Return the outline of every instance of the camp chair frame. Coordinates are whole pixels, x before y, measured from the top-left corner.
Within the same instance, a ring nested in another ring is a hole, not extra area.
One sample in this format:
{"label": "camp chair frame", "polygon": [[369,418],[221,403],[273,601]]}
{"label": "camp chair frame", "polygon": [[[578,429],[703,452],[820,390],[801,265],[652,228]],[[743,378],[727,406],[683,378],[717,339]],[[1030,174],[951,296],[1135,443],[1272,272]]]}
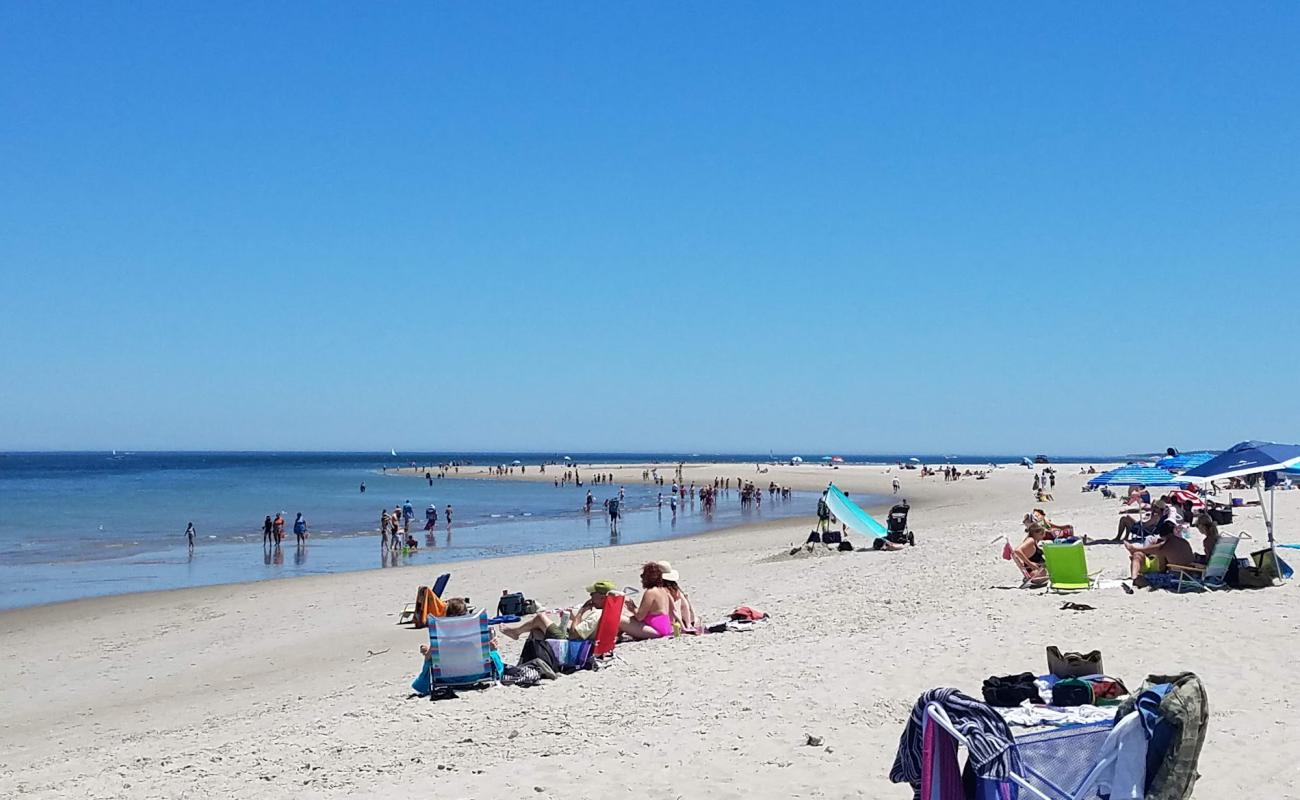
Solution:
{"label": "camp chair frame", "polygon": [[[1065,544],[1060,544],[1048,542],[1043,543],[1042,550],[1044,557],[1044,563],[1048,578],[1048,588],[1050,592],[1059,593],[1090,590],[1096,587],[1099,577],[1103,571],[1099,570],[1092,572],[1087,572],[1086,550],[1084,544],[1080,541],[1075,543]],[[1052,565],[1053,557],[1048,554],[1054,551],[1074,550],[1076,547],[1083,559],[1084,581],[1063,581],[1053,575]]]}
{"label": "camp chair frame", "polygon": [[1168,571],[1176,576],[1175,593],[1181,593],[1185,587],[1196,589],[1211,590],[1225,588],[1225,578],[1236,556],[1236,549],[1242,536],[1221,535],[1205,565],[1185,565],[1167,564]]}
{"label": "camp chair frame", "polygon": [[[421,671],[412,683],[412,688],[422,695],[426,689],[430,698],[436,700],[454,690],[484,688],[496,684],[498,677],[497,659],[494,659],[491,644],[491,630],[485,611],[478,614],[462,617],[430,617],[429,632],[431,655],[422,662]],[[448,652],[455,649],[465,650],[454,659],[465,672],[452,675],[446,675]],[[446,626],[465,626],[471,623],[476,629],[475,633],[467,636],[465,631],[440,633],[440,628]],[[467,659],[470,649],[474,655]]]}
{"label": "camp chair frame", "polygon": [[[1021,796],[1040,800],[1084,800],[1095,795],[1095,784],[1102,773],[1116,758],[1113,750],[1104,752],[1077,783],[1076,789],[1071,790],[1058,785],[1058,781],[1026,761],[1022,753],[1021,773],[1009,772],[1007,778],[1027,794]],[[1092,732],[1099,736],[1104,730],[1109,736],[1122,725],[1140,725],[1140,716],[1135,713],[1128,715],[1113,725],[1105,722],[1064,727],[1051,732],[1033,735],[1036,745],[1058,736],[1064,738]],[[937,724],[955,739],[958,744],[969,752],[969,741],[956,728],[941,705],[931,703],[926,706],[924,724]],[[1018,741],[1013,747],[1020,746]]]}
{"label": "camp chair frame", "polygon": [[1029,561],[1013,547],[1010,549],[1012,562],[1017,566],[1022,575],[1022,582],[1019,588],[1042,588],[1048,585],[1049,577],[1045,571],[1041,574],[1034,574],[1033,563]]}

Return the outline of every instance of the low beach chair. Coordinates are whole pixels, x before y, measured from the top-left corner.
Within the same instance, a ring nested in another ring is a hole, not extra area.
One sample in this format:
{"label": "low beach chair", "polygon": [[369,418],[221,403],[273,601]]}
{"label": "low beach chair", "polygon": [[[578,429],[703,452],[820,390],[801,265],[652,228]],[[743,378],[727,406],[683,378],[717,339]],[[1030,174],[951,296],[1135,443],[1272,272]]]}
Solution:
{"label": "low beach chair", "polygon": [[[1083,800],[1097,797],[1099,785],[1111,774],[1126,736],[1134,726],[1141,726],[1141,714],[1130,713],[1115,724],[1108,722],[1077,725],[1015,736],[1013,745],[1019,762],[1019,771],[1011,771],[1006,778],[1020,789],[1019,797],[1037,800]],[[962,795],[957,760],[957,746],[969,749],[969,742],[951,721],[940,704],[931,704],[926,707],[920,797],[932,800]]]}
{"label": "low beach chair", "polygon": [[624,595],[616,593],[611,593],[606,596],[600,620],[597,627],[592,655],[598,659],[608,658],[613,656],[621,622],[625,599]]}
{"label": "low beach chair", "polygon": [[399,615],[398,625],[413,623],[416,628],[426,627],[425,621],[430,612],[441,617],[445,612],[445,604],[442,610],[438,610],[438,603],[434,603],[425,592],[432,592],[432,596],[440,602],[450,577],[449,573],[438,576],[432,589],[423,586],[418,588],[416,602],[406,604]]}
{"label": "low beach chair", "polygon": [[496,682],[498,672],[490,646],[491,632],[486,611],[476,616],[454,617],[429,617],[430,655],[424,662],[420,673],[410,685],[415,692],[437,699],[455,689],[483,688]]}
{"label": "low beach chair", "polygon": [[1176,578],[1174,589],[1177,594],[1185,589],[1216,589],[1225,587],[1225,578],[1235,558],[1235,553],[1240,537],[1236,536],[1221,535],[1206,565],[1184,565],[1168,564],[1168,571]]}
{"label": "low beach chair", "polygon": [[1055,592],[1088,590],[1094,586],[1095,578],[1100,572],[1089,575],[1084,545],[1080,540],[1069,544],[1043,543],[1042,548],[1050,590]]}

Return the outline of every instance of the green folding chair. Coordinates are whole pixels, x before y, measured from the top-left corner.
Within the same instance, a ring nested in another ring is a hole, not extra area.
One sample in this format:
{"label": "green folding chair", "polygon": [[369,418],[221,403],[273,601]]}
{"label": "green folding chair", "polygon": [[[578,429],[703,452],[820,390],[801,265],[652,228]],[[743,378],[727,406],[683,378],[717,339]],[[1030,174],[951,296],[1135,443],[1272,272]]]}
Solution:
{"label": "green folding chair", "polygon": [[1049,589],[1056,592],[1089,590],[1094,584],[1093,576],[1089,576],[1083,542],[1075,542],[1070,544],[1044,543],[1041,547],[1048,576]]}
{"label": "green folding chair", "polygon": [[1177,577],[1175,591],[1180,593],[1184,588],[1199,589],[1215,589],[1224,587],[1227,573],[1232,563],[1236,559],[1235,552],[1240,536],[1221,535],[1206,565],[1182,565],[1168,564],[1168,571]]}

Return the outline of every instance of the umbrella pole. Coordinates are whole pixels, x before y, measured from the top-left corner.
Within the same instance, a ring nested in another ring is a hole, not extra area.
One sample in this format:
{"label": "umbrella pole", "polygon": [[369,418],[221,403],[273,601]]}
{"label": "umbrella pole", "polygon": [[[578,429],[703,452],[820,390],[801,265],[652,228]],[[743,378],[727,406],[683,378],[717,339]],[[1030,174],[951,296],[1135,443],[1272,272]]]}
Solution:
{"label": "umbrella pole", "polygon": [[1279,583],[1283,582],[1281,567],[1276,551],[1273,526],[1274,508],[1273,504],[1274,496],[1274,489],[1270,488],[1268,505],[1264,503],[1263,489],[1264,478],[1261,474],[1256,482],[1257,493],[1265,520],[1270,551],[1274,561],[1275,567],[1278,571],[1278,579]]}

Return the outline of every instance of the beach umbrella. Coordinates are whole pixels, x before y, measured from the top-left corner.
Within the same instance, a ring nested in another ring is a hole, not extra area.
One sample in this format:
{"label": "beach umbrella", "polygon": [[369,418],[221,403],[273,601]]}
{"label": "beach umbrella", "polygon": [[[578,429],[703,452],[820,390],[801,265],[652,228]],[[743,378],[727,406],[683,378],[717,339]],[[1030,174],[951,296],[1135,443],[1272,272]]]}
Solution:
{"label": "beach umbrella", "polygon": [[843,463],[844,459],[839,456],[835,456],[831,458],[832,463]]}
{"label": "beach umbrella", "polygon": [[1215,454],[1210,452],[1198,452],[1174,455],[1162,458],[1155,463],[1155,467],[1171,470],[1185,470],[1194,468],[1211,460]]}
{"label": "beach umbrella", "polygon": [[796,464],[803,463],[803,459],[799,456],[795,456],[790,459],[791,463]]}
{"label": "beach umbrella", "polygon": [[512,465],[521,465],[522,462],[519,460],[515,460],[511,461]]}
{"label": "beach umbrella", "polygon": [[566,455],[566,456],[563,457],[563,460],[567,461],[571,461],[572,460],[571,457]]}
{"label": "beach umbrella", "polygon": [[[1280,472],[1294,467],[1300,463],[1300,445],[1245,440],[1215,457],[1184,473],[1184,477],[1210,481]],[[1255,485],[1264,516],[1269,543],[1275,563],[1277,563],[1276,546],[1274,536],[1274,502],[1273,486],[1269,486],[1269,503],[1265,506],[1263,494],[1265,480],[1256,480]]]}
{"label": "beach umbrella", "polygon": [[909,461],[916,463],[921,463],[919,458],[914,457],[910,457],[912,458],[909,458]]}
{"label": "beach umbrella", "polygon": [[833,456],[822,456],[820,460],[824,461],[828,461],[828,462],[833,460]]}
{"label": "beach umbrella", "polygon": [[1176,476],[1167,470],[1135,464],[1129,464],[1096,475],[1088,481],[1088,485],[1096,487],[1104,485],[1181,486],[1193,482],[1185,477]]}

